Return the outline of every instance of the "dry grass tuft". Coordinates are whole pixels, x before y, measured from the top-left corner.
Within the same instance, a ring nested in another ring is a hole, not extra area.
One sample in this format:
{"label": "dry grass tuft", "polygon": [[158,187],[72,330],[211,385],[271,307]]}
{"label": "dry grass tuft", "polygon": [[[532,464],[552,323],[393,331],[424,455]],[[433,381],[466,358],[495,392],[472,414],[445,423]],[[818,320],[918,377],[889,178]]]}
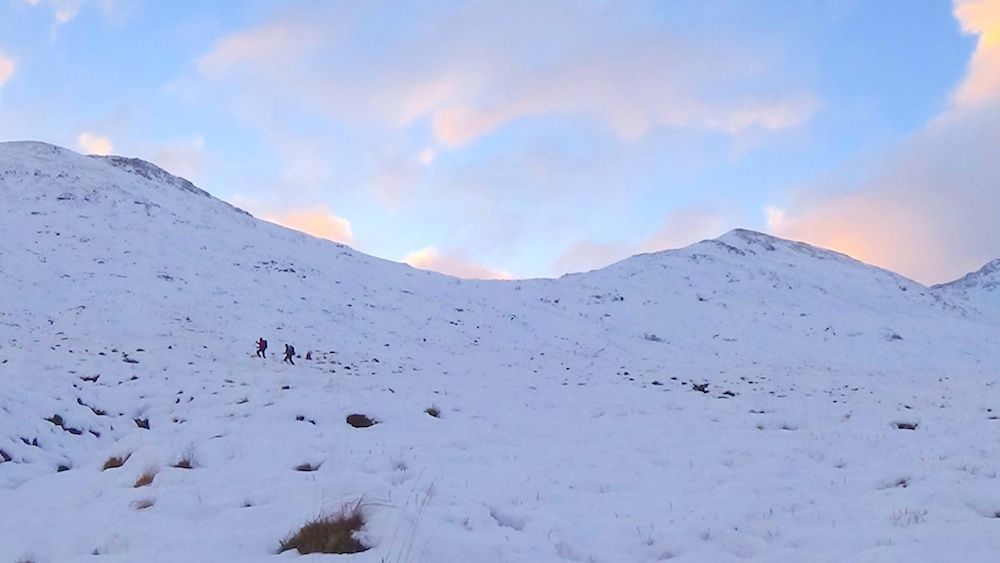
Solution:
{"label": "dry grass tuft", "polygon": [[193,452],[190,451],[181,456],[181,458],[176,462],[171,466],[175,468],[186,469],[193,469],[196,465]]}
{"label": "dry grass tuft", "polygon": [[102,471],[107,469],[118,468],[124,465],[129,459],[131,454],[128,454],[124,456],[117,456],[111,457],[103,464]]}
{"label": "dry grass tuft", "polygon": [[150,485],[153,481],[157,473],[153,470],[147,470],[140,475],[135,482],[133,486],[135,488],[137,488]]}
{"label": "dry grass tuft", "polygon": [[197,466],[195,449],[193,445],[189,445],[182,454],[177,462],[172,465],[172,467],[182,469],[192,469]]}
{"label": "dry grass tuft", "polygon": [[318,517],[302,526],[299,530],[280,542],[278,554],[295,548],[301,554],[321,553],[340,554],[358,553],[370,549],[355,538],[354,534],[363,528],[365,521],[361,508],[361,501],[355,504],[346,506],[336,515]]}
{"label": "dry grass tuft", "polygon": [[192,469],[194,466],[192,460],[187,457],[182,458],[172,466],[176,468],[187,469]]}

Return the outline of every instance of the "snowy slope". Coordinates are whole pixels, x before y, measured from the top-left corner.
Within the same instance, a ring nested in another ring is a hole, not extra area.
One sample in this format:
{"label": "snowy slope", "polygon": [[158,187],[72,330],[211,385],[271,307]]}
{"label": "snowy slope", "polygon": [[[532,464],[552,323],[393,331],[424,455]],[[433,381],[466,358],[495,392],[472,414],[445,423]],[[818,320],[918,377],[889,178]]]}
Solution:
{"label": "snowy slope", "polygon": [[952,282],[935,286],[933,290],[944,297],[965,307],[981,311],[986,315],[996,318],[1000,316],[1000,258],[986,264],[980,269]]}
{"label": "snowy slope", "polygon": [[[295,552],[273,555],[281,538],[313,516],[362,499],[368,521],[361,535],[369,552],[324,557],[332,561],[943,561],[960,552],[965,561],[991,561],[1000,544],[1000,513],[997,371],[999,310],[982,304],[984,285],[930,288],[830,251],[741,230],[679,250],[636,256],[604,269],[553,280],[465,281],[410,268],[263,222],[140,160],[84,156],[42,143],[1,143],[0,159],[0,461],[0,560],[101,561],[258,561],[297,558]],[[344,423],[348,413],[365,413],[381,423],[361,430]],[[294,367],[279,362],[283,342],[293,343],[301,356]],[[267,361],[253,357],[253,341],[263,335],[272,345]],[[151,485],[134,488],[136,476],[147,470],[159,472]],[[123,467],[101,471],[105,459],[130,454]],[[191,470],[171,467],[186,454],[196,461]],[[302,462],[320,465],[316,472],[295,471]]]}

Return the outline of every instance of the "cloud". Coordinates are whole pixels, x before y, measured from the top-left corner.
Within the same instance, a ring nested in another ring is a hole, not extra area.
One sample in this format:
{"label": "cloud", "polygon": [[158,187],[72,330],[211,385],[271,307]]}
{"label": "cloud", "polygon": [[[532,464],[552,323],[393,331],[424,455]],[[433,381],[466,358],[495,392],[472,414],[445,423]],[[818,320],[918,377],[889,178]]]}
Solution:
{"label": "cloud", "polygon": [[77,138],[78,145],[86,154],[107,155],[112,153],[114,149],[110,139],[106,137],[97,135],[89,132],[82,132]]}
{"label": "cloud", "polygon": [[29,5],[34,7],[43,6],[51,10],[53,15],[53,35],[59,26],[67,24],[76,19],[88,3],[96,4],[97,8],[106,19],[113,22],[120,22],[127,18],[131,10],[134,0],[98,0],[91,2],[84,0],[23,0]]}
{"label": "cloud", "polygon": [[421,151],[418,157],[419,162],[425,166],[429,165],[433,163],[437,155],[437,153],[434,148],[428,147]]}
{"label": "cloud", "polygon": [[770,230],[776,234],[839,250],[867,262],[883,266],[926,283],[949,281],[1000,255],[1000,170],[994,161],[1000,147],[1000,0],[960,0],[954,4],[955,14],[965,31],[979,36],[964,77],[953,92],[953,104],[894,150],[870,157],[867,176],[848,191],[826,189],[822,186],[804,187],[793,193],[789,204],[768,211]]}
{"label": "cloud", "polygon": [[43,6],[51,10],[53,15],[53,38],[58,27],[68,23],[78,16],[84,4],[84,0],[25,0],[26,3],[34,7]]}
{"label": "cloud", "polygon": [[473,279],[512,279],[512,275],[508,272],[494,269],[469,261],[462,253],[448,254],[443,254],[433,247],[426,247],[404,257],[402,261],[416,268],[430,270],[460,278]]}
{"label": "cloud", "polygon": [[275,22],[258,27],[233,33],[217,41],[209,52],[198,59],[197,68],[202,75],[212,78],[221,78],[243,65],[250,65],[257,76],[265,77],[280,74],[288,70],[288,64],[305,54],[320,43],[319,30],[308,22],[302,22],[298,25],[288,22]]}
{"label": "cloud", "polygon": [[597,120],[623,139],[634,140],[660,127],[693,128],[736,134],[751,130],[772,131],[796,127],[807,121],[820,107],[819,99],[792,74],[773,62],[781,56],[755,48],[754,38],[723,39],[695,30],[675,30],[664,24],[644,24],[642,7],[578,3],[569,8],[550,2],[472,3],[457,7],[438,6],[398,16],[411,18],[419,34],[385,27],[376,50],[357,29],[365,29],[387,16],[376,4],[286,13],[274,20],[221,38],[196,64],[198,74],[213,93],[227,88],[233,98],[254,97],[269,104],[303,107],[336,122],[375,122],[394,129],[426,121],[436,141],[452,148],[471,143],[509,123],[524,118],[569,116]]}
{"label": "cloud", "polygon": [[350,245],[354,240],[350,222],[337,216],[327,207],[320,205],[316,206],[275,211],[268,211],[260,212],[257,216],[262,219],[321,238]]}
{"label": "cloud", "polygon": [[14,60],[0,52],[0,88],[2,88],[6,82],[12,78],[16,69],[16,64]]}
{"label": "cloud", "polygon": [[966,107],[994,101],[1000,92],[1000,0],[956,0],[955,5],[955,15],[965,33],[978,36],[977,46],[969,62],[966,76],[953,97],[957,105]]}

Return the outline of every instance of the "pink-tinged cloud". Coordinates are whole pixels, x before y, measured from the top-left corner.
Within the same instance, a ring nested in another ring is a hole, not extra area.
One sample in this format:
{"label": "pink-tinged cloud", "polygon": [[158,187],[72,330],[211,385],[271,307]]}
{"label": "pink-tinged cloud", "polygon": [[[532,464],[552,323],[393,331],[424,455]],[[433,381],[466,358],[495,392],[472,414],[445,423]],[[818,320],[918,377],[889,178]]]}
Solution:
{"label": "pink-tinged cloud", "polygon": [[972,0],[955,2],[955,13],[965,31],[980,35],[965,76],[954,92],[955,103],[891,153],[880,155],[871,166],[867,179],[846,193],[832,193],[819,189],[805,189],[795,194],[790,205],[780,209],[773,207],[767,211],[772,233],[845,252],[853,257],[891,269],[925,283],[950,281],[1000,256],[1000,171],[995,155],[1000,154],[1000,67],[997,55],[1000,26],[1000,0]]}
{"label": "pink-tinged cloud", "polygon": [[979,36],[965,76],[955,90],[954,104],[890,154],[882,155],[870,168],[867,179],[847,193],[834,194],[816,189],[805,189],[796,194],[789,207],[767,209],[771,232],[838,250],[859,259],[888,268],[927,284],[952,280],[1000,256],[1000,169],[995,162],[1000,146],[1000,0],[960,0],[955,3],[955,14],[965,31]]}
{"label": "pink-tinged cloud", "polygon": [[354,241],[350,222],[336,215],[326,207],[317,205],[311,207],[259,212],[257,217],[271,222],[321,238],[350,245]]}
{"label": "pink-tinged cloud", "polygon": [[465,258],[461,253],[453,254],[444,254],[433,247],[427,247],[405,256],[403,262],[420,269],[430,270],[464,279],[512,279],[512,275],[508,272],[487,267],[473,262]]}
{"label": "pink-tinged cloud", "polygon": [[16,64],[14,60],[0,52],[0,88],[2,88],[6,82],[12,78],[16,69]]}
{"label": "pink-tinged cloud", "polygon": [[886,267],[925,283],[949,281],[1000,256],[1000,172],[993,156],[1000,151],[1000,107],[996,103],[976,111],[939,118],[897,150],[874,164],[868,179],[844,196],[805,192],[781,216],[772,230],[776,234],[839,250],[862,260]]}
{"label": "pink-tinged cloud", "polygon": [[781,70],[780,55],[754,46],[753,37],[733,42],[681,33],[664,26],[637,26],[630,9],[601,4],[515,3],[473,3],[457,7],[433,7],[421,14],[419,34],[386,35],[384,49],[370,51],[361,34],[343,30],[362,29],[384,15],[377,5],[367,4],[283,15],[276,20],[223,37],[196,64],[201,78],[210,82],[213,93],[224,83],[241,105],[257,106],[304,107],[337,122],[377,122],[396,129],[426,118],[438,143],[452,147],[466,145],[516,120],[529,117],[576,116],[600,121],[621,138],[635,140],[654,128],[673,127],[714,130],[736,135],[750,130],[773,131],[801,126],[820,108],[820,101],[793,73]]}
{"label": "pink-tinged cloud", "polygon": [[[249,65],[252,72],[262,78],[283,74],[291,69],[288,65],[322,43],[321,31],[309,22],[303,21],[294,23],[276,22],[234,33],[217,41],[211,50],[197,61],[197,68],[200,73],[211,78],[221,78],[228,73],[238,70],[245,65]],[[275,84],[275,88],[294,87],[289,84],[282,85]]]}

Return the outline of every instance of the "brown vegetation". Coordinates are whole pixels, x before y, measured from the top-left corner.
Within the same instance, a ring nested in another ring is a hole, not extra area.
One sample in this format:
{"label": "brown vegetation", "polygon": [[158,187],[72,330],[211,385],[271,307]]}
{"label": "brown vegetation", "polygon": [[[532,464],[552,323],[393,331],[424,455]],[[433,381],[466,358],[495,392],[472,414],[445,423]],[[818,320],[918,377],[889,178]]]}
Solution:
{"label": "brown vegetation", "polygon": [[118,456],[110,457],[104,464],[101,471],[113,468],[118,468],[122,466],[126,463],[129,458],[131,454],[128,454],[124,456]]}
{"label": "brown vegetation", "polygon": [[319,517],[307,523],[280,543],[278,554],[295,548],[301,554],[321,553],[342,554],[357,553],[365,551],[369,548],[353,537],[364,526],[365,521],[361,508],[361,500],[353,506],[345,506],[337,515],[323,516]]}

